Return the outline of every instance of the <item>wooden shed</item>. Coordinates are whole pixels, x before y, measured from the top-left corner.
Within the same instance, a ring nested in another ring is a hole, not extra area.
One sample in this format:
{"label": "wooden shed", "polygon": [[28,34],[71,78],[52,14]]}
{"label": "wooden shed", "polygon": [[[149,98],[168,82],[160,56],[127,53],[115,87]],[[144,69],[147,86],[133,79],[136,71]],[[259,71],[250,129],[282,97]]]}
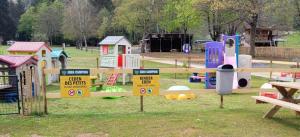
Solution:
{"label": "wooden shed", "polygon": [[[275,39],[279,36],[274,34],[275,32],[275,30],[271,27],[257,27],[256,32],[256,38],[255,45],[258,46],[277,46],[278,42],[278,41]],[[245,28],[245,32],[244,36],[245,40],[246,43],[250,44],[250,31],[251,29],[249,25],[246,25]]]}
{"label": "wooden shed", "polygon": [[192,43],[193,36],[192,34],[188,34],[184,35],[183,33],[166,33],[162,34],[154,33],[150,33],[152,34],[148,34],[148,36],[143,40],[146,45],[145,48],[146,48],[145,51],[150,52],[169,52],[174,51],[181,52],[182,50],[182,46],[187,43],[191,45]]}

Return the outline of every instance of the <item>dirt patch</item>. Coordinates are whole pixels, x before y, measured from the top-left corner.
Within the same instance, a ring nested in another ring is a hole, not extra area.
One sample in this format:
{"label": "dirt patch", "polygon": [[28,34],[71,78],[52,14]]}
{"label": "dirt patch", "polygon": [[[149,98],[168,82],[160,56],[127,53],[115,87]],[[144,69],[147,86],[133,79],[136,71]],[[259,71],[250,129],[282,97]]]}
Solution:
{"label": "dirt patch", "polygon": [[181,136],[194,136],[198,134],[199,134],[199,129],[193,128],[186,128],[188,129],[184,129],[181,134]]}
{"label": "dirt patch", "polygon": [[0,137],[10,137],[10,134],[6,134],[4,135],[0,135]]}
{"label": "dirt patch", "polygon": [[170,58],[175,59],[175,58],[179,59],[186,58],[190,57],[196,59],[194,58],[203,59],[205,58],[205,53],[193,53],[187,54],[179,52],[173,52],[175,53],[169,52],[152,52],[150,53],[144,53],[140,55],[142,55],[150,57],[163,58]]}
{"label": "dirt patch", "polygon": [[97,132],[99,133],[85,133],[77,135],[76,137],[109,137],[109,134],[101,132]]}
{"label": "dirt patch", "polygon": [[31,135],[31,137],[43,137],[43,136],[35,134]]}

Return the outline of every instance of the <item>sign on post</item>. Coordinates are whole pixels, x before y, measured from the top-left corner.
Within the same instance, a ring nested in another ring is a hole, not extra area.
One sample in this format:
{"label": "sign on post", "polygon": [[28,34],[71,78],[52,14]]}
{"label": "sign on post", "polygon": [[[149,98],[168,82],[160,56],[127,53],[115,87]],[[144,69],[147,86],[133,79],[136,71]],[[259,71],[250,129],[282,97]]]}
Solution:
{"label": "sign on post", "polygon": [[90,96],[90,92],[89,90],[91,85],[90,74],[90,70],[88,69],[62,69],[60,72],[60,83],[61,97],[67,98],[71,98],[86,97]]}
{"label": "sign on post", "polygon": [[152,96],[159,95],[160,82],[159,81],[160,77],[159,76],[159,69],[134,69],[133,72],[133,95],[136,96]]}

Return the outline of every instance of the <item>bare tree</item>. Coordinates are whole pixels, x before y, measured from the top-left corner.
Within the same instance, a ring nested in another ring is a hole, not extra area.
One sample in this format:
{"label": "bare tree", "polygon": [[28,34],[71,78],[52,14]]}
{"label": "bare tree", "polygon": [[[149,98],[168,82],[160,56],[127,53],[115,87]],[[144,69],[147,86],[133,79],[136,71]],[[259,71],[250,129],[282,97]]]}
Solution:
{"label": "bare tree", "polygon": [[39,12],[37,18],[37,28],[38,34],[44,34],[52,46],[52,44],[53,37],[54,37],[60,34],[61,34],[62,18],[64,17],[60,14],[63,10],[63,3],[59,2],[60,1],[55,1],[55,2],[50,5],[49,5],[46,3],[41,4],[39,8]]}
{"label": "bare tree", "polygon": [[89,1],[90,0],[73,0],[66,3],[65,14],[65,18],[64,22],[63,29],[65,36],[66,36],[73,39],[79,39],[80,42],[83,41],[86,49],[87,51],[87,39],[92,36],[95,36],[97,31],[97,22],[95,17],[98,16],[93,14],[94,12],[92,11],[94,8]]}

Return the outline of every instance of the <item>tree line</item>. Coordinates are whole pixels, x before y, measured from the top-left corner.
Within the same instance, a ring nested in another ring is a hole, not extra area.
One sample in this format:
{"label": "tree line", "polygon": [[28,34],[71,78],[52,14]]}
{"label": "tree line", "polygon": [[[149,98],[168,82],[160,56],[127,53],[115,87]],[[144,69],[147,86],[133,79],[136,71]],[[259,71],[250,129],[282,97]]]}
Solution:
{"label": "tree line", "polygon": [[[220,40],[220,34],[234,34],[243,32],[243,28],[246,23],[251,27],[250,33],[251,37],[250,45],[254,45],[255,41],[256,28],[260,26],[271,26],[277,29],[286,31],[300,29],[300,2],[297,0],[0,0],[0,37],[4,40],[39,41],[47,41],[53,44],[60,44],[64,42],[72,43],[80,48],[96,44],[98,40],[108,35],[126,35],[132,42],[137,43],[149,33],[191,33],[196,34],[209,35],[212,40]],[[254,48],[252,48],[250,53],[254,53]]]}

